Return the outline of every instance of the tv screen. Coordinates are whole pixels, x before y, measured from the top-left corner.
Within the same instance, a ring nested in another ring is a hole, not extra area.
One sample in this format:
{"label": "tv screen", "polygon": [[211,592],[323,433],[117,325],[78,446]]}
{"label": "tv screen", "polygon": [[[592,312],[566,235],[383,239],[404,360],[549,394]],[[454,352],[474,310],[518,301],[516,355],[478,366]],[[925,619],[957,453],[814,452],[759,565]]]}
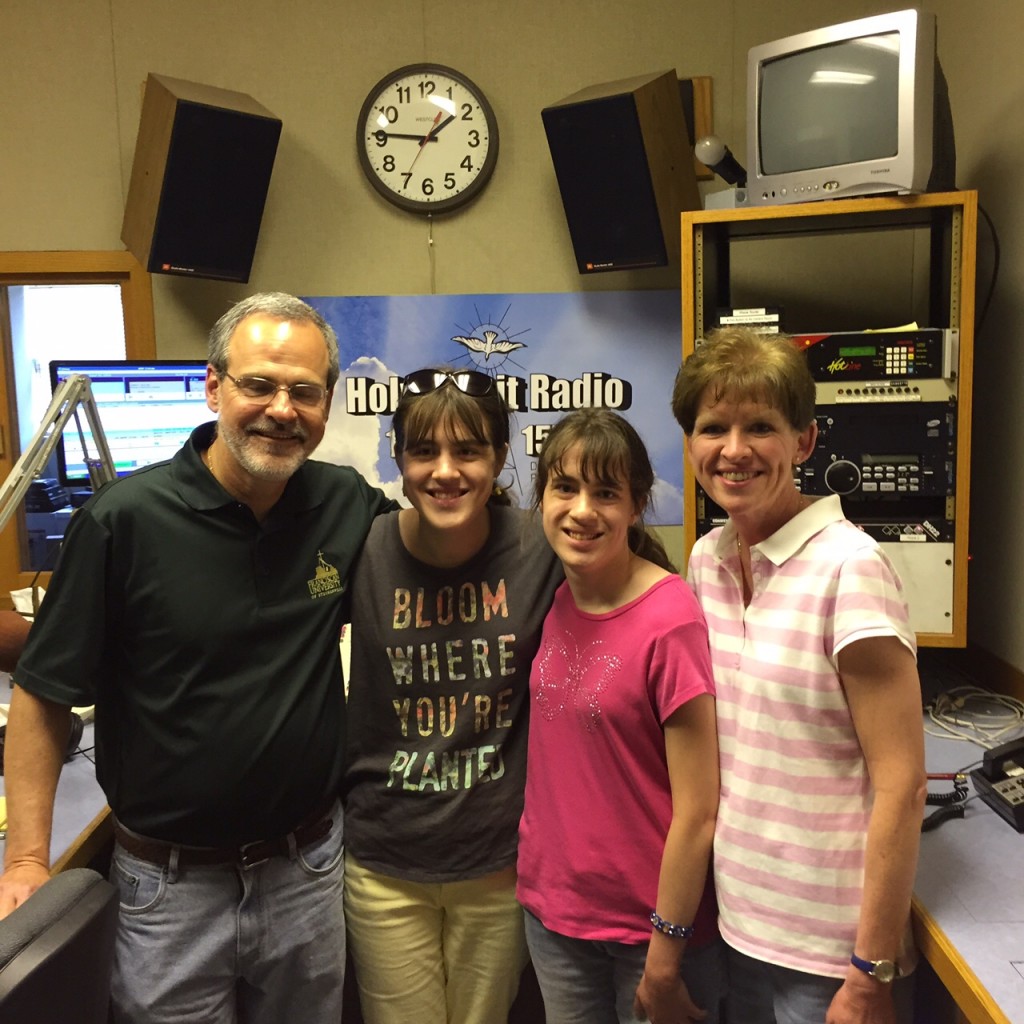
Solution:
{"label": "tv screen", "polygon": [[898,150],[899,62],[900,39],[898,33],[885,33],[817,47],[765,62],[761,70],[759,119],[761,170],[768,175],[897,156]]}
{"label": "tv screen", "polygon": [[936,16],[911,8],[816,29],[755,46],[748,53],[747,114],[748,150],[747,202],[756,206],[878,194],[941,191],[955,188],[955,150],[946,84],[936,58]]}
{"label": "tv screen", "polygon": [[[76,373],[90,377],[91,388],[102,427],[119,477],[173,456],[185,442],[196,425],[216,418],[205,402],[205,361],[72,361],[63,360],[50,362],[51,387],[55,390],[63,380]],[[58,475],[64,486],[88,486],[89,479],[77,426],[73,417],[65,427],[57,449]],[[96,457],[97,452],[86,417],[80,414],[79,418],[90,457]]]}

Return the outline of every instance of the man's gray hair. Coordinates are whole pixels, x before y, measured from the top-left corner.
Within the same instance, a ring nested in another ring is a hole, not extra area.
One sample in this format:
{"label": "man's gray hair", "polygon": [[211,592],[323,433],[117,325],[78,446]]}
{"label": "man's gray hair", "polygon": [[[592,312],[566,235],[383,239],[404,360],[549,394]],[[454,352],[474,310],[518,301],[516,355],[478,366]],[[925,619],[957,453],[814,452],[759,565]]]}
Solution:
{"label": "man's gray hair", "polygon": [[332,390],[340,374],[338,340],[335,331],[313,307],[293,295],[279,292],[256,293],[239,301],[217,320],[210,332],[208,346],[208,361],[220,377],[227,372],[229,342],[235,330],[244,319],[252,315],[259,314],[284,321],[299,323],[310,323],[319,329],[324,338],[329,358],[329,365],[326,383],[328,391]]}

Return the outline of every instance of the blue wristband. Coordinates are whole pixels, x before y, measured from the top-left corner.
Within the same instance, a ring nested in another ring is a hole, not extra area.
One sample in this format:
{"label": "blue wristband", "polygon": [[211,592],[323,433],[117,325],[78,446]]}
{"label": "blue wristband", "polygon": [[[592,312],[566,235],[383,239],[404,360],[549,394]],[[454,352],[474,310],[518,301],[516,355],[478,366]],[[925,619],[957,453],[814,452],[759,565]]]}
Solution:
{"label": "blue wristband", "polygon": [[650,915],[650,921],[654,929],[672,938],[687,939],[691,937],[694,933],[694,927],[674,924],[666,921],[658,915],[656,911],[652,911]]}

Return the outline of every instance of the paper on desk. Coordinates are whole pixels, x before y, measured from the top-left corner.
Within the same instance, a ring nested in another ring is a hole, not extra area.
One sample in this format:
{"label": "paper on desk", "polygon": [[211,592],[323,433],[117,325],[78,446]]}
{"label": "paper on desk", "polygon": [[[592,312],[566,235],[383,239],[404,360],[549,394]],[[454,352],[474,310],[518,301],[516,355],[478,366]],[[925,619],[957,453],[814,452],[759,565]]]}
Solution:
{"label": "paper on desk", "polygon": [[33,616],[46,593],[45,588],[41,587],[28,587],[17,590],[11,590],[10,594],[15,610],[23,615]]}

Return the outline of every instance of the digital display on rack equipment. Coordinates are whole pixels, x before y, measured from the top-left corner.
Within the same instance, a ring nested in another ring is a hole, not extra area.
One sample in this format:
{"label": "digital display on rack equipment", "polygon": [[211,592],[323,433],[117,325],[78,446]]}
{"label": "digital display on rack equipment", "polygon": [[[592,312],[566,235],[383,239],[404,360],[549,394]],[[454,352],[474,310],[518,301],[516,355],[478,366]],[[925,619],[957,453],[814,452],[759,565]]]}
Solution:
{"label": "digital display on rack equipment", "polygon": [[[205,402],[205,361],[80,361],[62,360],[49,363],[52,389],[73,373],[89,376],[98,415],[119,477],[151,464],[171,458],[185,442],[195,426],[216,418]],[[77,426],[73,417],[65,427],[57,449],[58,475],[64,486],[88,486],[88,476]],[[98,451],[84,414],[80,409],[79,418],[90,458],[96,458]]]}
{"label": "digital display on rack equipment", "polygon": [[859,346],[855,347],[840,347],[839,354],[842,357],[873,357],[877,355],[877,347],[873,346]]}

